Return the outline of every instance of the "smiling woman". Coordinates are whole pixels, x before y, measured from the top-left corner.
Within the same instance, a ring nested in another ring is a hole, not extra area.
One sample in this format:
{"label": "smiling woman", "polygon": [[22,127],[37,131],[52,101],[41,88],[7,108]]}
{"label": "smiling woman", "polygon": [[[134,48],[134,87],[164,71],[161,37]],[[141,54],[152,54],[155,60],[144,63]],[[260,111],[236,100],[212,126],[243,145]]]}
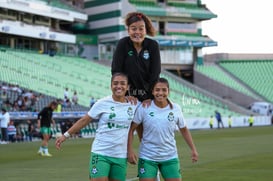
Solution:
{"label": "smiling woman", "polygon": [[121,73],[115,73],[112,77],[111,81],[112,97],[115,101],[122,102],[126,102],[126,100],[125,95],[129,87],[128,84],[128,77]]}
{"label": "smiling woman", "polygon": [[93,120],[98,120],[98,127],[96,131],[96,135],[92,145],[89,167],[89,176],[90,180],[118,180],[122,181],[126,179],[127,167],[127,139],[129,127],[133,119],[134,113],[138,105],[139,104],[132,104],[126,100],[125,95],[128,88],[128,79],[126,75],[122,73],[116,73],[112,75],[111,84],[112,95],[99,100],[93,105],[88,113],[80,119],[66,132],[56,140],[55,145],[57,149],[60,149],[63,142],[73,134],[79,131]]}
{"label": "smiling woman", "polygon": [[161,63],[159,47],[158,43],[156,41],[146,37],[146,35],[153,36],[155,35],[155,30],[150,19],[142,13],[136,12],[128,13],[125,19],[125,23],[127,27],[128,33],[129,36],[123,37],[118,43],[115,51],[113,56],[112,67],[112,74],[119,72],[125,73],[128,77],[130,87],[129,91],[129,95],[136,97],[139,101],[143,101],[152,98],[151,89],[152,85],[156,82],[159,76],[161,69]]}
{"label": "smiling woman", "polygon": [[[165,181],[181,181],[180,163],[177,150],[175,136],[176,130],[178,129],[191,150],[191,158],[192,162],[196,162],[198,159],[198,154],[190,132],[187,127],[181,108],[178,104],[172,102],[168,99],[169,91],[169,84],[167,79],[163,78],[160,78],[153,87],[152,93],[154,97],[149,107],[140,106],[137,110],[130,128],[128,136],[128,162],[135,165],[138,161],[138,176],[140,181],[154,181],[159,170]],[[140,144],[139,151],[139,160],[135,153],[132,145],[134,136],[134,131],[138,126],[139,124],[143,124],[143,137]]]}

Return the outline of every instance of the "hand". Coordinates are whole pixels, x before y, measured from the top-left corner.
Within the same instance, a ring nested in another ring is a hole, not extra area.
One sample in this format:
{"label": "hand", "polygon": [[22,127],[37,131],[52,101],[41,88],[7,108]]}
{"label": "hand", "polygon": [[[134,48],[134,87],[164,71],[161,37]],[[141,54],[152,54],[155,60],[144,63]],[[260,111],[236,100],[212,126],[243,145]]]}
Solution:
{"label": "hand", "polygon": [[143,101],[142,102],[142,106],[145,107],[149,107],[151,104],[152,99],[151,101],[151,99],[147,99]]}
{"label": "hand", "polygon": [[61,137],[57,138],[56,142],[55,140],[55,145],[56,149],[60,150],[61,149],[61,145],[66,139],[66,138],[63,134]]}
{"label": "hand", "polygon": [[127,101],[131,103],[132,104],[136,105],[138,101],[138,99],[136,97],[132,96],[126,96]]}
{"label": "hand", "polygon": [[138,161],[136,154],[132,151],[127,153],[128,161],[131,165],[132,164],[136,165],[137,163],[137,159]]}
{"label": "hand", "polygon": [[191,159],[192,157],[192,163],[194,163],[198,161],[198,154],[196,150],[192,151]]}

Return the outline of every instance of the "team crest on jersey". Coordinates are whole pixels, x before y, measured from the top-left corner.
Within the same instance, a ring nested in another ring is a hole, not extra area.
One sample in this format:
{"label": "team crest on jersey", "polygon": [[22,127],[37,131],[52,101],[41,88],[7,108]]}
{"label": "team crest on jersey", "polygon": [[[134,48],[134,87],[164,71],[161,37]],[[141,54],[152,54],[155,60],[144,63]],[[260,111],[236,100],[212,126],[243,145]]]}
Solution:
{"label": "team crest on jersey", "polygon": [[146,49],[143,54],[143,58],[147,60],[147,58],[148,60],[150,56],[148,51]]}
{"label": "team crest on jersey", "polygon": [[174,116],[173,112],[170,112],[168,116],[168,119],[170,122],[174,120]]}
{"label": "team crest on jersey", "polygon": [[127,113],[130,117],[133,116],[133,111],[132,107],[130,107],[127,109]]}

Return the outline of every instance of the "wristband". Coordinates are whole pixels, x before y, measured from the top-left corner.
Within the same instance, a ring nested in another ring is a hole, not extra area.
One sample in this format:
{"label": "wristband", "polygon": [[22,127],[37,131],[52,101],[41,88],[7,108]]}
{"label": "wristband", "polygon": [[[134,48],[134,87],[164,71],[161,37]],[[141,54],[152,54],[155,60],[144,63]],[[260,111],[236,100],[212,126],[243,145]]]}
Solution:
{"label": "wristband", "polygon": [[64,133],[64,135],[67,139],[68,138],[71,136],[67,131]]}

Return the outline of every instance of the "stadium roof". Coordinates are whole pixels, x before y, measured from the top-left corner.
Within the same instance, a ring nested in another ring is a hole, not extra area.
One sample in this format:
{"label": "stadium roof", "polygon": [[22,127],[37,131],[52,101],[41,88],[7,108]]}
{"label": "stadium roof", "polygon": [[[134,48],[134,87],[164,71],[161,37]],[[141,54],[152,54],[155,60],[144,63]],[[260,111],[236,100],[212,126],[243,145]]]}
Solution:
{"label": "stadium roof", "polygon": [[202,36],[165,36],[159,36],[155,38],[158,42],[160,46],[185,46],[202,47],[217,46],[217,42],[214,41],[208,37]]}
{"label": "stadium roof", "polygon": [[159,16],[178,17],[191,18],[202,19],[204,20],[213,18],[217,17],[217,16],[207,9],[203,8],[195,8],[189,9],[191,8],[177,7],[169,7],[153,6],[155,7],[147,6],[143,6],[137,5],[139,6],[136,6],[137,11],[143,12],[144,13],[150,16]]}

